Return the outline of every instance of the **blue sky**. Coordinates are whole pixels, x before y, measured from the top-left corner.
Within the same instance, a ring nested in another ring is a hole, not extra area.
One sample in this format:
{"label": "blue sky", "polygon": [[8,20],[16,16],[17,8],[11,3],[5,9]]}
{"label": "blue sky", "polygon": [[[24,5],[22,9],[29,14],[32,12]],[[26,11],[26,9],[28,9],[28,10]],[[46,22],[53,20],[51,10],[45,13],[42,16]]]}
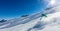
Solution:
{"label": "blue sky", "polygon": [[44,2],[44,0],[0,0],[0,19],[4,19],[3,18],[7,19],[16,17],[26,14],[30,14],[35,13],[39,11],[40,11],[46,7],[47,4],[48,3]]}

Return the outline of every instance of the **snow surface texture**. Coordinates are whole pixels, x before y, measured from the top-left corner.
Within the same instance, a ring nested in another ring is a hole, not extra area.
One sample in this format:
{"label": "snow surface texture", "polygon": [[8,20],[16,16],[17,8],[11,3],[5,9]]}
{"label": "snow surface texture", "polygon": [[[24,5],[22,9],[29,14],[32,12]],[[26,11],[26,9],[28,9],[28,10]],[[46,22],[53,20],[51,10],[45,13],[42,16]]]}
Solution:
{"label": "snow surface texture", "polygon": [[[60,8],[59,10],[60,6],[53,8],[55,10],[54,13],[48,14],[47,13],[47,17],[43,17],[41,20],[40,17],[30,21],[29,22],[24,24],[25,23],[12,27],[8,28],[0,29],[0,31],[60,31],[60,11],[59,13]],[[11,23],[4,25],[5,26],[9,25]],[[15,20],[16,20],[16,19],[15,18]],[[11,22],[12,22],[12,21],[11,20]]]}
{"label": "snow surface texture", "polygon": [[[38,13],[34,15],[26,17],[20,18],[12,19],[4,23],[0,23],[1,27],[0,25],[0,31],[60,31],[60,6],[56,6],[58,7],[51,8],[48,10],[47,10],[43,12],[47,14],[47,17],[41,17],[41,13]],[[5,25],[4,26],[4,24],[5,24]]]}

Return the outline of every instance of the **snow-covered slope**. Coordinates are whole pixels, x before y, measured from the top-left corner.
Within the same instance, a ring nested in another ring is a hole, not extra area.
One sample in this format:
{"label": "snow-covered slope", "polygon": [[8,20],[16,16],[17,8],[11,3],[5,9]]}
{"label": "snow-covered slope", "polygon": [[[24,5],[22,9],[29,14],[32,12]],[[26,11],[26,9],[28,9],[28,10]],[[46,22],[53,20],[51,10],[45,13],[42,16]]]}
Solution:
{"label": "snow-covered slope", "polygon": [[[56,7],[51,8],[45,11],[43,12],[45,13],[40,13],[34,14],[30,16],[21,18],[12,19],[7,21],[8,22],[2,23],[3,25],[0,24],[1,26],[0,27],[0,31],[60,31],[60,6],[56,6]],[[47,17],[44,17],[43,15],[43,18],[41,14],[47,14]]]}
{"label": "snow-covered slope", "polygon": [[[10,28],[0,29],[0,31],[56,31],[60,31],[60,15],[59,17],[60,12],[55,12],[57,13],[48,14],[47,17],[43,17],[40,21],[40,18],[35,19],[27,23],[18,25]],[[42,22],[43,26],[41,30],[40,27],[36,28],[34,28],[36,24],[41,25]],[[40,24],[37,23],[40,22]],[[39,29],[38,30],[38,28],[39,28]],[[31,30],[29,30],[29,29],[30,29]]]}

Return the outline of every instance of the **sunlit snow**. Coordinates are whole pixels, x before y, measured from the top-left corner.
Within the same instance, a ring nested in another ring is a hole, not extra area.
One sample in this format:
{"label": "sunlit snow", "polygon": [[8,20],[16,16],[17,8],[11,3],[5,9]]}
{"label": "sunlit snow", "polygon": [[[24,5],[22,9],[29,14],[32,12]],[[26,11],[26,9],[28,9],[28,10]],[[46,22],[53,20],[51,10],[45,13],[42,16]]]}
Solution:
{"label": "sunlit snow", "polygon": [[[58,5],[56,5],[55,7],[52,7],[47,10],[46,10],[43,12],[44,14],[46,14],[47,17],[45,17],[41,15],[43,13],[39,14],[38,12],[36,15],[33,14],[33,16],[21,17],[21,18],[17,18],[17,19],[11,19],[11,20],[9,20],[9,22],[6,22],[6,25],[0,26],[0,31],[60,31],[60,4],[58,3]],[[55,4],[55,0],[51,0],[51,4]],[[7,24],[7,23],[9,23]],[[35,16],[35,17],[34,16]],[[21,21],[20,21],[21,20]],[[3,24],[3,23],[2,23]],[[1,24],[0,25],[1,25]]]}

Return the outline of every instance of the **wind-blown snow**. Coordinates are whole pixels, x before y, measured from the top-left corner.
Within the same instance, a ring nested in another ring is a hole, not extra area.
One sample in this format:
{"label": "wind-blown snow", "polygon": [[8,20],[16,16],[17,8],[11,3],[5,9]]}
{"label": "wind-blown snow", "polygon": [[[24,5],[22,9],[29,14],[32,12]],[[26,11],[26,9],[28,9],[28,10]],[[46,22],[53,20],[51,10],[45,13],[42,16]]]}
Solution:
{"label": "wind-blown snow", "polygon": [[[0,29],[0,31],[56,31],[60,31],[60,11],[58,7],[56,7],[55,10],[56,12],[51,14],[47,14],[47,17],[43,17],[40,21],[40,18],[38,18],[29,22],[25,24],[21,24],[14,27],[2,29]],[[43,28],[43,29],[34,28],[35,25],[39,23],[37,22],[41,22],[43,25],[44,23]],[[30,29],[31,30],[29,30],[29,29]]]}
{"label": "wind-blown snow", "polygon": [[[60,31],[60,5],[57,6],[52,8],[51,8],[48,10],[47,10],[43,12],[47,14],[47,17],[40,17],[30,21],[29,22],[24,24],[20,24],[16,26],[8,28],[2,29],[0,29],[0,31]],[[12,21],[15,21],[16,20],[17,22],[16,18],[15,20]],[[8,25],[10,24],[7,24],[4,26]],[[31,19],[34,19],[32,18],[33,16],[32,16]],[[37,16],[39,16],[38,14]],[[59,3],[58,2],[58,4],[59,4]],[[34,17],[34,18],[35,18],[36,17]],[[41,20],[41,18],[42,18],[42,19]],[[18,20],[19,20],[19,19],[18,18]],[[28,20],[29,20],[29,19],[28,18]]]}

